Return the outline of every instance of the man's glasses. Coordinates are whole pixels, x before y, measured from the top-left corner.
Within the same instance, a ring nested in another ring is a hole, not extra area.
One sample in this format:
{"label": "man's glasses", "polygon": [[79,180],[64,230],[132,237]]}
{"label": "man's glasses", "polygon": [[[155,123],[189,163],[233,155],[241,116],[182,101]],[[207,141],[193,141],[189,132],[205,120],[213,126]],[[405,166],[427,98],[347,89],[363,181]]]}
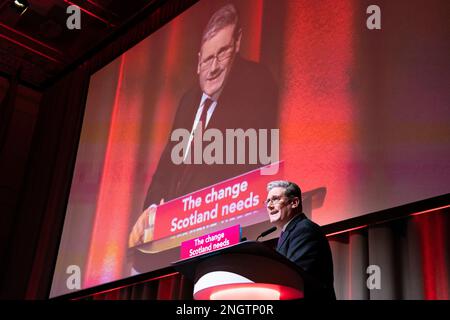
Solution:
{"label": "man's glasses", "polygon": [[221,63],[232,56],[234,49],[234,45],[229,45],[229,46],[222,48],[216,55],[212,55],[208,57],[201,61],[200,62],[200,68],[203,70],[209,69],[212,65],[214,60],[217,59],[217,62]]}
{"label": "man's glasses", "polygon": [[283,196],[273,196],[272,198],[268,199],[265,200],[264,203],[266,206],[270,203],[277,204],[281,202],[281,200],[285,197]]}

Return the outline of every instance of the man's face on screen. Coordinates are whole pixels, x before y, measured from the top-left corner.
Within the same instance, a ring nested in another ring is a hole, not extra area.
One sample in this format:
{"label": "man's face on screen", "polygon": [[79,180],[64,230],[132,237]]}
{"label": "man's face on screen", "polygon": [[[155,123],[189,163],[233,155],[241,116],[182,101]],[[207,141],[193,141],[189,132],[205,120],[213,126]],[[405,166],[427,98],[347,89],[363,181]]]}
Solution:
{"label": "man's face on screen", "polygon": [[220,30],[213,36],[204,42],[199,53],[199,61],[197,71],[199,75],[199,80],[202,91],[210,96],[214,99],[217,99],[217,96],[222,88],[231,69],[235,55],[239,51],[240,41],[240,34],[236,40],[234,37],[234,26],[230,25]]}
{"label": "man's face on screen", "polygon": [[292,205],[294,204],[290,200],[285,194],[285,188],[279,187],[275,187],[270,190],[267,197],[266,204],[267,211],[269,215],[270,222],[281,226],[290,220],[294,214]]}

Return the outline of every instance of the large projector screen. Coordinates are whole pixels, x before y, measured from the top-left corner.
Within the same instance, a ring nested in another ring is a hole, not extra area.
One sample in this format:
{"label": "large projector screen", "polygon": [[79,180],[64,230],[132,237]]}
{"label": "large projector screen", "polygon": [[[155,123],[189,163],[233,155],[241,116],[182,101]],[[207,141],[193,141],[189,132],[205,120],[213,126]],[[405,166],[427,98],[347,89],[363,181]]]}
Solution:
{"label": "large projector screen", "polygon": [[[301,0],[292,1],[250,0],[229,1],[203,0],[92,75],[62,236],[50,296],[57,296],[77,290],[67,284],[74,266],[82,274],[79,290],[166,267],[179,258],[180,242],[238,224],[242,227],[242,236],[252,240],[270,226],[264,204],[267,181],[284,179],[296,182],[302,188],[305,214],[322,225],[445,194],[450,191],[449,38],[447,1],[377,1],[381,14],[378,21],[367,1]],[[232,8],[236,8],[240,18],[236,24]]]}

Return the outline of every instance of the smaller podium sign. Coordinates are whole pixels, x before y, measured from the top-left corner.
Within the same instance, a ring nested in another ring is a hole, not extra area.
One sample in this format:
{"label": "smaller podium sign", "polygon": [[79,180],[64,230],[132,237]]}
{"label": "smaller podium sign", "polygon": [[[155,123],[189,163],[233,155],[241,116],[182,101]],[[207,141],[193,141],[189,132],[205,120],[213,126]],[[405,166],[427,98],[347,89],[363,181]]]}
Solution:
{"label": "smaller podium sign", "polygon": [[229,246],[236,244],[240,242],[241,233],[241,229],[240,225],[236,225],[231,227],[218,231],[193,239],[186,241],[182,242],[181,247],[181,255],[180,259],[185,259],[190,258],[222,249]]}

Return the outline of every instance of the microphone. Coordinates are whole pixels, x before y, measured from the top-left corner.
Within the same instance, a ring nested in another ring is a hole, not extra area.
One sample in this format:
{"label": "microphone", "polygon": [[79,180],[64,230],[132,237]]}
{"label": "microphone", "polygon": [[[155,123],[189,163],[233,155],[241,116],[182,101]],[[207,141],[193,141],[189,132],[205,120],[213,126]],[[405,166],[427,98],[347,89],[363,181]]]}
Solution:
{"label": "microphone", "polygon": [[278,229],[277,228],[277,227],[274,226],[270,228],[261,233],[256,239],[257,242],[259,238],[264,237],[273,232]]}

